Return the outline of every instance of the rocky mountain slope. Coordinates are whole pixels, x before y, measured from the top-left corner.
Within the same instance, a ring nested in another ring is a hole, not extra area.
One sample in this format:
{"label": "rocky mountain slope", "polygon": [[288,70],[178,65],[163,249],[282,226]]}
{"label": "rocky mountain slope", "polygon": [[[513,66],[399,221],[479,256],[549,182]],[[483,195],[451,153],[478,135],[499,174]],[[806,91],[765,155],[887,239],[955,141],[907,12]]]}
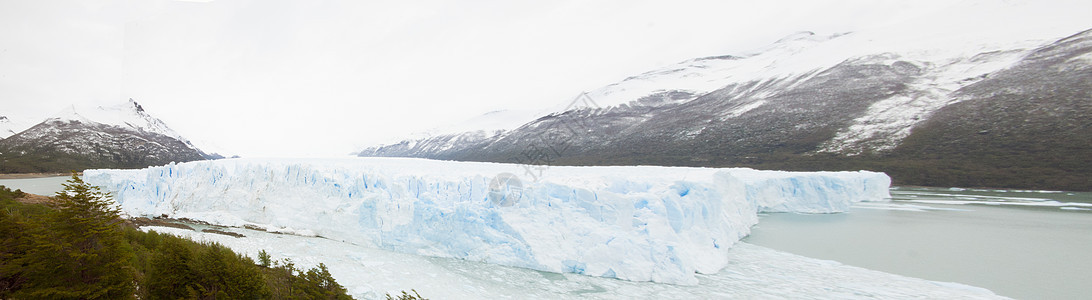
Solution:
{"label": "rocky mountain slope", "polygon": [[215,154],[206,154],[195,147],[187,140],[169,128],[161,121],[147,114],[139,104],[130,99],[127,103],[115,106],[86,108],[71,107],[40,123],[0,141],[0,173],[47,172],[62,172],[92,168],[139,168],[176,162],[218,158]]}
{"label": "rocky mountain slope", "polygon": [[808,33],[791,36],[752,55],[700,58],[640,75],[583,95],[575,106],[541,117],[513,130],[490,132],[481,131],[442,135],[363,150],[360,156],[402,156],[460,160],[577,165],[611,165],[740,166],[794,170],[872,169],[889,173],[897,184],[1092,190],[1092,100],[1092,30],[1051,42],[971,43],[938,47],[862,47],[873,37],[851,34],[820,36]]}
{"label": "rocky mountain slope", "polygon": [[1016,64],[956,91],[952,97],[960,101],[946,106],[920,125],[888,157],[927,165],[926,170],[945,170],[937,171],[904,172],[903,177],[924,184],[936,185],[946,182],[963,182],[967,185],[999,185],[1029,187],[1055,187],[1063,189],[1092,190],[1092,31],[1086,31],[1030,52]]}

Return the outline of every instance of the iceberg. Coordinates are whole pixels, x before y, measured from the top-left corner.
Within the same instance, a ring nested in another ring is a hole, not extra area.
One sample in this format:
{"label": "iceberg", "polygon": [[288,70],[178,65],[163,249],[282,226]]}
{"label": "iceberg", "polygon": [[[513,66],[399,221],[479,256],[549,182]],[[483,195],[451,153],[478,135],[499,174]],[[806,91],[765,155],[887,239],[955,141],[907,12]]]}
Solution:
{"label": "iceberg", "polygon": [[697,284],[696,273],[714,274],[729,264],[727,251],[751,230],[761,212],[833,213],[846,211],[853,202],[888,200],[890,177],[878,172],[788,172],[730,168],[725,169],[637,166],[611,167],[550,167],[533,174],[523,165],[396,158],[348,158],[340,159],[237,159],[190,162],[136,170],[87,170],[83,179],[112,193],[124,213],[133,216],[164,216],[309,236],[315,236],[375,248],[417,255],[453,258],[553,272],[688,285]]}

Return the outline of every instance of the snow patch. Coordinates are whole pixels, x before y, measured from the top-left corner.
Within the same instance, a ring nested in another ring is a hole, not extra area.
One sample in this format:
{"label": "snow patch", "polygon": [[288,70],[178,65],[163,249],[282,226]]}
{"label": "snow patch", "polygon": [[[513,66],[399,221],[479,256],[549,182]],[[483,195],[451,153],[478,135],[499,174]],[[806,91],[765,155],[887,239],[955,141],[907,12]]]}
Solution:
{"label": "snow patch", "polygon": [[969,57],[942,58],[927,62],[913,62],[902,60],[900,56],[891,54],[884,60],[878,62],[896,67],[900,64],[913,66],[920,69],[926,75],[909,84],[907,91],[873,103],[861,117],[856,118],[850,126],[838,132],[834,138],[823,143],[817,152],[839,153],[849,155],[859,155],[867,151],[887,151],[893,149],[905,138],[909,136],[913,127],[928,118],[939,109],[962,100],[958,97],[953,97],[953,92],[963,87],[986,78],[990,74],[1016,64],[1029,50],[1001,50],[979,53]]}
{"label": "snow patch", "polygon": [[721,121],[726,121],[726,120],[740,116],[748,112],[761,106],[767,102],[763,100],[759,100],[739,106],[731,110],[726,113],[721,117]]}

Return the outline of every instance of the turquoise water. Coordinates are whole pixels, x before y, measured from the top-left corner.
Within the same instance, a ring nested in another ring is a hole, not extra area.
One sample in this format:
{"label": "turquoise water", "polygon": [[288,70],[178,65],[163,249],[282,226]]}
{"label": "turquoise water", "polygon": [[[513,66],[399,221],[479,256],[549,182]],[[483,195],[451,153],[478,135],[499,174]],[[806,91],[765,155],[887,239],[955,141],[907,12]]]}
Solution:
{"label": "turquoise water", "polygon": [[1092,211],[1089,206],[1092,201],[1092,193],[910,188],[892,188],[893,201],[887,203],[858,205],[848,213],[823,215],[777,214],[764,215],[745,242],[810,257],[832,260],[855,266],[930,280],[956,282],[987,288],[1001,295],[1024,299],[1080,299],[1092,294],[1092,286],[1087,282],[1088,270],[1092,270]]}

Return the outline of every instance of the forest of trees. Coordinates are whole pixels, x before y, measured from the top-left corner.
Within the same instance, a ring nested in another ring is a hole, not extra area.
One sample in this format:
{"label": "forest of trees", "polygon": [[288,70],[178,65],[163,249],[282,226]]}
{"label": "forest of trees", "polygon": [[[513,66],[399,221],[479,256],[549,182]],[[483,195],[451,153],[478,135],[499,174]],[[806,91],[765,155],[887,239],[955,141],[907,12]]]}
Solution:
{"label": "forest of trees", "polygon": [[[298,269],[290,260],[272,261],[264,250],[259,256],[259,263],[216,243],[200,243],[171,235],[142,231],[119,218],[119,212],[109,196],[73,175],[62,192],[58,192],[48,205],[21,203],[15,200],[26,196],[23,192],[0,186],[0,299],[352,299],[322,264],[308,270]],[[419,299],[420,295],[402,293],[397,299]]]}

